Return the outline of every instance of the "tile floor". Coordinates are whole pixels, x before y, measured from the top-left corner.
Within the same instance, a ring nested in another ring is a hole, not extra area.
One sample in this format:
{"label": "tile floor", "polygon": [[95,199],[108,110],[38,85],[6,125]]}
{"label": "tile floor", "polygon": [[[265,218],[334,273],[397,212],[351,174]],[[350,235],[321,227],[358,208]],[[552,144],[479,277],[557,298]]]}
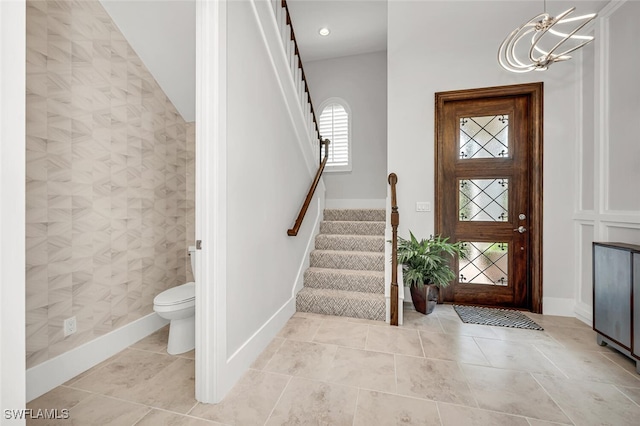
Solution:
{"label": "tile floor", "polygon": [[536,331],[463,324],[451,306],[440,304],[432,315],[424,316],[405,306],[405,326],[394,328],[378,322],[296,313],[223,401],[216,405],[199,404],[194,399],[194,352],[173,358],[165,353],[167,329],[162,329],[106,361],[28,404],[28,408],[69,408],[71,418],[53,423],[44,420],[32,420],[27,424],[122,425],[375,425],[523,425],[538,426],[558,424],[577,425],[637,425],[640,417],[640,378],[633,363],[615,351],[596,345],[594,331],[576,319],[528,314],[546,330]]}

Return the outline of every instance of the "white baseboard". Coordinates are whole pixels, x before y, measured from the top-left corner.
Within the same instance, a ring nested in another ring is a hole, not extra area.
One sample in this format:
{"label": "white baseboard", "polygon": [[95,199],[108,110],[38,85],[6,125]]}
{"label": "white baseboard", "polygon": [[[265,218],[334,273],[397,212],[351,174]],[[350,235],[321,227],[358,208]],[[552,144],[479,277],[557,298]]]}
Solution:
{"label": "white baseboard", "polygon": [[292,291],[292,297],[295,299],[296,294],[303,288],[304,280],[304,272],[310,267],[310,254],[315,248],[315,240],[320,231],[320,224],[323,218],[324,203],[323,196],[323,192],[322,190],[317,199],[318,210],[314,220],[313,229],[309,237],[302,261],[300,265]]}
{"label": "white baseboard", "polygon": [[563,298],[543,297],[543,315],[549,315],[575,317],[576,315],[575,308],[576,304],[574,299],[570,298]]}
{"label": "white baseboard", "polygon": [[28,369],[26,373],[26,401],[28,402],[38,397],[123,350],[129,346],[166,325],[168,321],[160,317],[154,312],[71,350]]}
{"label": "white baseboard", "polygon": [[271,317],[237,350],[228,358],[224,366],[225,376],[225,381],[224,388],[221,394],[226,394],[250,367],[251,365],[270,343],[296,311],[295,304],[295,296],[290,299]]}
{"label": "white baseboard", "polygon": [[575,314],[576,318],[588,325],[591,326],[593,325],[593,313],[592,306],[586,304],[581,302],[578,302],[575,307]]}
{"label": "white baseboard", "polygon": [[385,199],[329,199],[327,198],[325,202],[325,208],[328,209],[385,209]]}

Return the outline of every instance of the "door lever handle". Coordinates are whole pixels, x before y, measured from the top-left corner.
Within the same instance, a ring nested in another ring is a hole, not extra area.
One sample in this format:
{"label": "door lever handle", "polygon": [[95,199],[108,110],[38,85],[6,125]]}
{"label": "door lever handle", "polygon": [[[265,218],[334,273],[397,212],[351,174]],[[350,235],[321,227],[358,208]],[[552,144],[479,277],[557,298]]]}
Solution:
{"label": "door lever handle", "polygon": [[516,231],[522,234],[523,233],[527,231],[527,229],[523,226],[519,226],[519,227],[512,230],[515,232],[516,232]]}

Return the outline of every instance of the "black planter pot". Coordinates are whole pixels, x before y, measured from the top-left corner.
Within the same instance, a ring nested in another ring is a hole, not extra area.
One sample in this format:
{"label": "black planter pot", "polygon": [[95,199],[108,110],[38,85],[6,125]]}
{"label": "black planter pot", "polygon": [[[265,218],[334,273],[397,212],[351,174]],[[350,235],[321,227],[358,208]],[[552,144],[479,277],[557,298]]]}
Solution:
{"label": "black planter pot", "polygon": [[438,301],[439,293],[439,287],[432,284],[426,284],[420,288],[413,286],[410,287],[411,297],[416,311],[427,315],[432,313]]}

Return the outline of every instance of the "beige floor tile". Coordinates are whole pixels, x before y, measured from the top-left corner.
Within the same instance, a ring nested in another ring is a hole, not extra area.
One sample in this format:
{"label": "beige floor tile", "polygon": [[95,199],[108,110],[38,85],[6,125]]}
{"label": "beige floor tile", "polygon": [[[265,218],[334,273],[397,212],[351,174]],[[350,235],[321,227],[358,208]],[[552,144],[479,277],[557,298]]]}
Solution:
{"label": "beige floor tile", "polygon": [[436,333],[424,332],[420,331],[420,336],[424,350],[425,357],[430,358],[448,360],[472,364],[490,366],[489,362],[480,349],[473,337],[467,336]]}
{"label": "beige floor tile", "polygon": [[331,366],[338,347],[334,345],[323,344],[290,340],[286,340],[274,355],[264,369],[265,371],[320,380],[325,380]]}
{"label": "beige floor tile", "polygon": [[132,425],[146,414],[150,408],[141,405],[97,395],[93,395],[87,398],[71,409],[69,414],[72,425],[85,426],[89,425],[114,426]]}
{"label": "beige floor tile", "polygon": [[601,352],[600,354],[613,362],[627,371],[632,374],[638,374],[636,367],[636,362],[629,357],[623,354],[612,348],[609,348],[609,351],[605,352]]}
{"label": "beige floor tile", "polygon": [[258,370],[262,370],[266,366],[273,356],[277,351],[285,340],[281,338],[275,337],[269,344],[265,349],[258,357],[250,367]]}
{"label": "beige floor tile", "polygon": [[266,424],[274,426],[287,425],[325,425],[337,426],[341,425],[352,426],[358,392],[355,388],[294,377],[287,386]]}
{"label": "beige floor tile", "polygon": [[470,389],[458,364],[452,361],[411,357],[396,355],[396,365],[398,394],[415,397],[476,407],[477,405],[471,393]]}
{"label": "beige floor tile", "polygon": [[363,324],[359,324],[346,321],[323,321],[313,339],[314,342],[330,344],[349,347],[359,349],[364,349],[369,326]]}
{"label": "beige floor tile", "polygon": [[496,327],[491,327],[500,340],[525,342],[532,343],[542,343],[553,346],[563,346],[547,333],[545,331],[537,330],[521,329],[505,327]]}
{"label": "beige floor tile", "polygon": [[71,388],[64,386],[60,386],[33,400],[27,404],[27,408],[34,409],[70,409],[83,400],[89,397],[91,393],[76,389]]}
{"label": "beige floor tile", "polygon": [[123,393],[120,397],[136,402],[157,408],[161,408],[179,413],[186,413],[196,404],[195,393],[195,361],[193,360],[178,357],[169,365],[147,381],[136,386],[127,393]]}
{"label": "beige floor tile", "polygon": [[563,423],[571,423],[560,409],[533,377],[530,373],[517,371],[463,364],[462,368],[480,408],[494,411]]}
{"label": "beige floor tile", "polygon": [[555,366],[539,351],[531,344],[526,342],[494,340],[494,339],[475,338],[475,340],[492,367],[516,370],[542,373],[553,376],[565,377],[563,373]]}
{"label": "beige floor tile", "polygon": [[188,414],[195,417],[202,418],[236,426],[251,426],[264,424],[278,401],[290,378],[286,376],[254,370],[249,370],[219,404],[197,404]]}
{"label": "beige floor tile", "polygon": [[193,350],[177,355],[178,356],[184,358],[195,360],[195,349],[191,349]]}
{"label": "beige floor tile", "polygon": [[475,324],[467,324],[451,319],[440,318],[439,320],[446,334],[461,335],[476,337],[481,337],[497,339],[498,335],[493,331],[493,327]]}
{"label": "beige floor tile", "polygon": [[119,357],[125,353],[125,351],[116,354],[102,362],[89,369],[67,381],[64,385],[72,385],[78,381],[94,373],[102,368],[107,365],[115,361]]}
{"label": "beige floor tile", "polygon": [[438,304],[434,310],[433,314],[434,314],[439,317],[446,317],[455,318],[459,319],[459,317],[455,310],[453,305],[451,304]]}
{"label": "beige floor tile", "polygon": [[582,328],[591,329],[591,327],[578,319],[574,317],[567,317],[547,315],[536,314],[529,312],[522,312],[527,316],[543,327],[547,326],[566,327]]}
{"label": "beige floor tile", "polygon": [[629,372],[598,352],[575,350],[569,350],[552,347],[541,346],[540,351],[556,365],[570,379],[609,383],[623,386],[640,387],[640,376]]}
{"label": "beige floor tile", "polygon": [[369,350],[382,352],[395,353],[412,356],[423,357],[424,355],[419,335],[417,330],[406,329],[388,326],[386,327],[370,327],[365,348]]}
{"label": "beige floor tile", "polygon": [[625,396],[614,386],[608,384],[553,378],[535,374],[535,378],[545,389],[576,425],[586,426],[607,424],[612,425],[630,425],[637,424],[640,417],[640,407]]}
{"label": "beige floor tile", "polygon": [[167,426],[208,426],[223,425],[222,423],[218,423],[211,421],[168,412],[154,409],[152,410],[139,421],[135,426],[156,426],[160,425]]}
{"label": "beige floor tile", "polygon": [[606,352],[608,348],[599,346],[596,341],[596,333],[592,330],[588,328],[565,327],[551,326],[545,326],[545,331],[546,333],[567,348],[577,350],[600,351]]}
{"label": "beige floor tile", "polygon": [[386,321],[373,320],[359,318],[355,318],[347,317],[348,322],[373,326],[384,327],[388,327],[389,325]]}
{"label": "beige floor tile", "polygon": [[432,314],[430,315],[425,315],[415,311],[404,312],[403,325],[399,328],[405,328],[414,329],[436,333],[445,333],[442,327],[438,317]]}
{"label": "beige floor tile", "polygon": [[419,399],[365,390],[360,390],[353,426],[392,425],[439,426],[441,425],[436,403]]}
{"label": "beige floor tile", "polygon": [[442,422],[442,426],[484,426],[488,425],[495,426],[528,426],[529,424],[525,418],[511,415],[474,408],[442,403],[438,402],[438,408]]}
{"label": "beige floor tile", "polygon": [[324,320],[347,321],[351,318],[349,317],[337,316],[321,314],[316,313],[304,312],[296,312],[292,318],[304,318]]}
{"label": "beige floor tile", "polygon": [[288,321],[279,333],[277,337],[305,341],[311,341],[319,328],[323,321],[322,319],[294,316],[288,320]]}
{"label": "beige floor tile", "polygon": [[616,386],[617,388],[633,401],[640,406],[640,388],[632,388],[628,387]]}
{"label": "beige floor tile", "polygon": [[169,331],[169,325],[166,325],[157,331],[139,341],[130,347],[133,348],[149,351],[162,354],[167,354],[167,347]]}
{"label": "beige floor tile", "polygon": [[573,424],[571,423],[563,423],[551,422],[537,419],[527,418],[529,425],[534,426],[550,426],[565,425],[569,425],[573,426]]}
{"label": "beige floor tile", "polygon": [[116,396],[124,398],[131,395],[131,388],[140,388],[146,382],[172,363],[176,359],[168,355],[163,355],[150,352],[131,349],[127,349],[116,359],[102,368],[72,384],[74,388],[87,390],[105,395]]}
{"label": "beige floor tile", "polygon": [[358,387],[386,392],[395,393],[396,389],[396,383],[394,363],[394,355],[376,352],[355,349],[339,347],[336,352],[332,366],[327,377],[327,381],[350,386]]}

